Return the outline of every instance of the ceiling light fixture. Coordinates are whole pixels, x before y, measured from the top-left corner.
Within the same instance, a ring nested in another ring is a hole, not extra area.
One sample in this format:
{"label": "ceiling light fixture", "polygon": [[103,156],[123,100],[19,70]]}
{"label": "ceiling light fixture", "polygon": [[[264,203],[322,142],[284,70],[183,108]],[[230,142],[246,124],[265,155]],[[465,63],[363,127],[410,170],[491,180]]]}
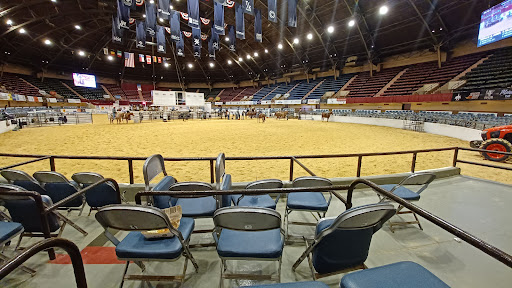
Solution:
{"label": "ceiling light fixture", "polygon": [[294,38],[293,41],[294,44],[299,44],[300,41],[299,38]]}
{"label": "ceiling light fixture", "polygon": [[47,39],[45,39],[44,42],[44,44],[49,45],[53,44],[52,43],[51,40]]}
{"label": "ceiling light fixture", "polygon": [[278,45],[278,49],[282,49],[283,47],[283,46],[280,42]]}
{"label": "ceiling light fixture", "polygon": [[312,40],[313,39],[313,35],[314,34],[311,33],[307,34],[307,38],[308,40]]}
{"label": "ceiling light fixture", "polygon": [[6,22],[7,25],[13,25],[13,21],[11,19],[7,19]]}
{"label": "ceiling light fixture", "polygon": [[355,24],[355,19],[354,21],[353,19],[349,21],[348,24],[349,27],[353,27]]}
{"label": "ceiling light fixture", "polygon": [[260,56],[259,55],[258,52],[254,52],[253,56],[256,57]]}
{"label": "ceiling light fixture", "polygon": [[389,9],[386,5],[384,5],[380,7],[379,12],[380,15],[384,15],[388,13]]}
{"label": "ceiling light fixture", "polygon": [[110,61],[113,61],[114,59],[114,57],[110,55],[106,58]]}
{"label": "ceiling light fixture", "polygon": [[143,14],[142,17],[145,18],[146,18],[146,14]]}
{"label": "ceiling light fixture", "polygon": [[269,52],[266,48],[264,51],[265,53],[269,53]]}
{"label": "ceiling light fixture", "polygon": [[211,63],[210,61],[209,66],[213,68],[215,65],[212,61]]}
{"label": "ceiling light fixture", "polygon": [[329,33],[333,33],[334,31],[334,27],[333,26],[329,26],[327,29],[328,34]]}
{"label": "ceiling light fixture", "polygon": [[166,68],[169,67],[170,64],[168,63],[164,63],[164,65]]}
{"label": "ceiling light fixture", "polygon": [[227,61],[228,65],[231,65],[233,63],[231,62],[233,61],[229,60]]}
{"label": "ceiling light fixture", "polygon": [[251,59],[251,57],[248,53],[246,56],[246,59]]}
{"label": "ceiling light fixture", "polygon": [[237,59],[241,62],[243,62],[243,58],[241,57],[240,57]]}
{"label": "ceiling light fixture", "polygon": [[80,50],[78,53],[79,56],[85,56],[85,52]]}
{"label": "ceiling light fixture", "polygon": [[188,66],[189,68],[193,68],[193,64],[191,63],[189,63]]}
{"label": "ceiling light fixture", "polygon": [[76,25],[74,26],[76,30],[81,30],[81,26],[80,25]]}
{"label": "ceiling light fixture", "polygon": [[230,40],[229,37],[225,37],[225,41],[228,42]]}
{"label": "ceiling light fixture", "polygon": [[20,34],[25,34],[26,32],[27,31],[23,28],[19,29],[19,31]]}

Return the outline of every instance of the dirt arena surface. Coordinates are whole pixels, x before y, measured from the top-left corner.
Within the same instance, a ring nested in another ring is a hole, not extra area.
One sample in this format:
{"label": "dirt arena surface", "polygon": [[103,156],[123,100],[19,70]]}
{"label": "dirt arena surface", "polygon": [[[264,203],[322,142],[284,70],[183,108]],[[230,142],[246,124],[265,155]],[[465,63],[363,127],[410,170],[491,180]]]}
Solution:
{"label": "dirt arena surface", "polygon": [[[392,128],[355,124],[323,122],[307,120],[283,120],[267,119],[266,123],[257,123],[256,119],[250,120],[199,120],[163,122],[159,121],[123,124],[109,124],[106,115],[94,115],[94,124],[31,128],[0,134],[0,151],[8,153],[75,155],[131,156],[146,157],[157,153],[167,157],[215,157],[222,151],[228,156],[260,156],[328,154],[383,152],[456,146],[470,147],[465,141],[447,137]],[[226,165],[227,172],[231,174],[234,182],[250,181],[268,178],[288,179],[290,162],[286,160],[268,161],[228,161]],[[93,171],[123,183],[129,182],[127,161],[85,160],[66,160],[56,159],[56,170],[69,178],[74,172]],[[397,173],[410,171],[412,155],[363,157],[362,176]],[[300,161],[318,175],[326,177],[351,177],[356,175],[357,158],[340,158],[336,159],[305,159]],[[182,181],[209,181],[209,161],[197,162],[166,162],[167,173]],[[451,166],[453,151],[443,152],[420,153],[417,157],[416,171]],[[511,172],[472,165],[459,164],[463,174],[512,184]],[[42,170],[49,170],[49,160],[44,160],[17,168],[30,173]],[[475,152],[459,152],[460,159],[489,163]],[[134,161],[135,183],[143,183],[142,169],[143,161]],[[0,167],[28,160],[27,158],[12,158],[0,157]],[[294,177],[309,175],[299,166],[295,165]],[[501,165],[511,166],[510,162]]]}

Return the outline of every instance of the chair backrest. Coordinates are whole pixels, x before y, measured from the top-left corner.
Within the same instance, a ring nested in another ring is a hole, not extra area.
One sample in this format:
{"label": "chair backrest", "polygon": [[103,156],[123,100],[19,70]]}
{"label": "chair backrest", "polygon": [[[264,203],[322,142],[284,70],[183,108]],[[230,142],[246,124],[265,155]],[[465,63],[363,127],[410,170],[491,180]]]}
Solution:
{"label": "chair backrest", "polygon": [[[94,208],[100,207],[113,204],[121,204],[121,193],[119,190],[118,186],[111,182],[105,182],[85,192],[85,196],[87,204],[91,207]],[[85,188],[104,179],[104,177],[98,173],[88,172],[80,172],[73,174],[71,178],[76,182],[81,185]]]}
{"label": "chair backrest", "polygon": [[[178,182],[169,187],[169,191],[206,191],[213,190],[214,188],[211,184],[203,182]],[[171,197],[176,198],[195,198],[206,197],[209,195],[205,195],[198,194],[191,196],[186,196],[174,195]]]}
{"label": "chair backrest", "polygon": [[147,158],[143,166],[143,174],[145,185],[146,190],[149,191],[150,189],[149,185],[152,180],[161,173],[163,173],[165,177],[166,175],[167,177],[167,173],[165,169],[165,166],[163,157],[159,154],[155,154]]}
{"label": "chair backrest", "polygon": [[[414,191],[415,193],[419,194],[426,189],[431,182],[436,179],[436,175],[432,173],[415,173],[411,175],[402,180],[393,190],[396,190],[398,187],[403,186],[418,186],[419,188],[418,190]],[[412,187],[407,187],[410,188]]]}
{"label": "chair backrest", "polygon": [[103,207],[99,209],[95,216],[98,222],[105,228],[109,228],[126,231],[142,231],[164,229],[176,230],[172,226],[166,214],[161,210],[157,208],[149,206],[145,206],[124,204],[117,204]]}
{"label": "chair backrest", "polygon": [[[71,182],[63,175],[57,172],[51,171],[40,171],[34,173],[34,178],[44,185],[45,190],[47,195],[51,198],[54,203],[56,203],[69,196],[75,193],[79,190],[78,186]],[[68,202],[62,207],[78,207],[82,206],[83,202],[83,197],[78,197]]]}
{"label": "chair backrest", "polygon": [[220,153],[217,158],[215,164],[215,175],[216,189],[219,190],[220,190],[223,178],[225,174],[225,155],[224,153]]}
{"label": "chair backrest", "polygon": [[39,182],[33,177],[24,171],[11,169],[6,169],[1,171],[0,172],[1,175],[12,184],[22,187],[29,191],[33,191],[37,192],[41,194],[46,194],[45,190]]}
{"label": "chair backrest", "polygon": [[[231,190],[231,186],[232,182],[230,174],[226,174],[225,167],[225,153],[220,153],[217,158],[215,164],[215,181],[217,190]],[[231,205],[232,195],[225,195],[221,196],[216,196],[217,208],[227,207]]]}
{"label": "chair backrest", "polygon": [[332,183],[329,179],[321,177],[315,176],[302,176],[304,177],[299,177],[293,180],[292,182],[292,186],[295,187],[313,187],[326,186],[330,186],[333,184]]}
{"label": "chair backrest", "polygon": [[80,172],[73,174],[71,177],[75,182],[82,185],[87,184],[91,184],[95,183],[104,179],[105,178],[101,175],[97,173],[91,172]]}
{"label": "chair backrest", "polygon": [[373,234],[381,228],[383,224],[393,216],[396,212],[394,205],[387,203],[376,203],[352,208],[344,212],[336,218],[325,218],[320,220],[316,227],[316,234],[312,247],[312,261],[316,271],[322,274],[329,273],[360,265],[367,259],[371,241]]}
{"label": "chair backrest", "polygon": [[284,183],[280,180],[276,179],[264,179],[262,180],[258,180],[250,183],[246,185],[245,189],[269,189],[282,188]]}
{"label": "chair backrest", "polygon": [[279,213],[273,209],[254,207],[241,207],[236,206],[232,207],[227,207],[219,209],[214,213],[213,220],[216,228],[244,231],[263,231],[281,228],[281,217]]}

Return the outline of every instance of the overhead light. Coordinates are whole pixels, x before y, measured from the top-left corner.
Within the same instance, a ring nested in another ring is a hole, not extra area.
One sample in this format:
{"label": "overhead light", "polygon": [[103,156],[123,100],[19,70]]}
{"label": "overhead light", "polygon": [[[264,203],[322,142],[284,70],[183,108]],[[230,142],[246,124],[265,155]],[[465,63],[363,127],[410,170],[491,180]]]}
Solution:
{"label": "overhead light", "polygon": [[278,45],[278,49],[282,49],[283,47],[283,46],[280,42]]}
{"label": "overhead light", "polygon": [[11,19],[7,19],[6,22],[7,25],[13,25],[13,21]]}
{"label": "overhead light", "polygon": [[435,33],[435,30],[432,30],[432,33]]}
{"label": "overhead light", "polygon": [[299,44],[299,39],[298,38],[294,38],[293,41],[294,44]]}
{"label": "overhead light", "polygon": [[19,31],[20,34],[25,34],[26,32],[27,31],[23,28],[20,28]]}
{"label": "overhead light", "polygon": [[81,26],[79,25],[75,25],[74,27],[76,28],[74,29],[81,30]]}
{"label": "overhead light", "polygon": [[233,61],[229,60],[227,61],[228,65],[231,65],[233,63],[231,62]]}
{"label": "overhead light", "polygon": [[329,33],[333,33],[334,31],[334,27],[333,26],[329,26],[327,29],[328,34]]}
{"label": "overhead light", "polygon": [[210,61],[209,66],[213,68],[215,65],[212,61],[211,63]]}
{"label": "overhead light", "polygon": [[193,64],[191,63],[189,63],[188,66],[189,68],[193,68]]}
{"label": "overhead light", "polygon": [[355,24],[355,20],[351,20],[348,22],[348,26],[350,27],[353,27]]}
{"label": "overhead light", "polygon": [[241,62],[243,62],[243,58],[241,57],[240,57],[237,59]]}
{"label": "overhead light", "polygon": [[229,37],[225,37],[225,41],[228,42],[230,40]]}
{"label": "overhead light", "polygon": [[314,34],[311,33],[307,34],[307,38],[308,40],[312,40],[313,39],[313,35]]}
{"label": "overhead light", "polygon": [[389,9],[386,5],[384,5],[380,7],[379,12],[380,15],[384,15],[388,13]]}
{"label": "overhead light", "polygon": [[109,61],[113,61],[114,59],[114,57],[110,55],[108,55],[107,58]]}
{"label": "overhead light", "polygon": [[260,56],[259,55],[258,52],[254,52],[253,56],[256,57]]}
{"label": "overhead light", "polygon": [[266,53],[270,52],[266,49],[263,51]]}
{"label": "overhead light", "polygon": [[150,0],[150,2],[149,0],[150,4],[154,4],[154,0]]}
{"label": "overhead light", "polygon": [[146,18],[146,14],[143,14],[142,17],[145,18]]}
{"label": "overhead light", "polygon": [[174,9],[172,5],[170,5],[170,9]]}
{"label": "overhead light", "polygon": [[164,63],[164,65],[166,68],[169,67],[169,63]]}
{"label": "overhead light", "polygon": [[441,31],[444,29],[442,27],[438,29]]}
{"label": "overhead light", "polygon": [[85,52],[80,50],[78,53],[79,56],[85,56]]}
{"label": "overhead light", "polygon": [[159,21],[162,22],[165,20],[163,18],[159,18]]}
{"label": "overhead light", "polygon": [[44,42],[44,44],[49,45],[53,44],[52,43],[51,40],[47,39],[45,39]]}
{"label": "overhead light", "polygon": [[248,53],[246,56],[247,59],[251,59],[251,57]]}
{"label": "overhead light", "polygon": [[50,1],[56,3],[58,1],[56,0],[52,0]]}

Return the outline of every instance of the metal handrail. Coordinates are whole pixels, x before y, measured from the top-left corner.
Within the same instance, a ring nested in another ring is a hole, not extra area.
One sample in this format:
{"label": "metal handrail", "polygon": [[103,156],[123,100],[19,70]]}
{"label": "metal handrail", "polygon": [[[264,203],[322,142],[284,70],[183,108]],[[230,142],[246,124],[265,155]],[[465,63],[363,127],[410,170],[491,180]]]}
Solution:
{"label": "metal handrail", "polygon": [[7,276],[12,271],[20,266],[38,252],[56,247],[61,248],[67,252],[71,260],[75,277],[75,281],[78,288],[87,288],[87,285],[84,267],[79,248],[71,241],[61,238],[52,238],[40,241],[25,249],[19,254],[4,263],[0,268],[0,280]]}

